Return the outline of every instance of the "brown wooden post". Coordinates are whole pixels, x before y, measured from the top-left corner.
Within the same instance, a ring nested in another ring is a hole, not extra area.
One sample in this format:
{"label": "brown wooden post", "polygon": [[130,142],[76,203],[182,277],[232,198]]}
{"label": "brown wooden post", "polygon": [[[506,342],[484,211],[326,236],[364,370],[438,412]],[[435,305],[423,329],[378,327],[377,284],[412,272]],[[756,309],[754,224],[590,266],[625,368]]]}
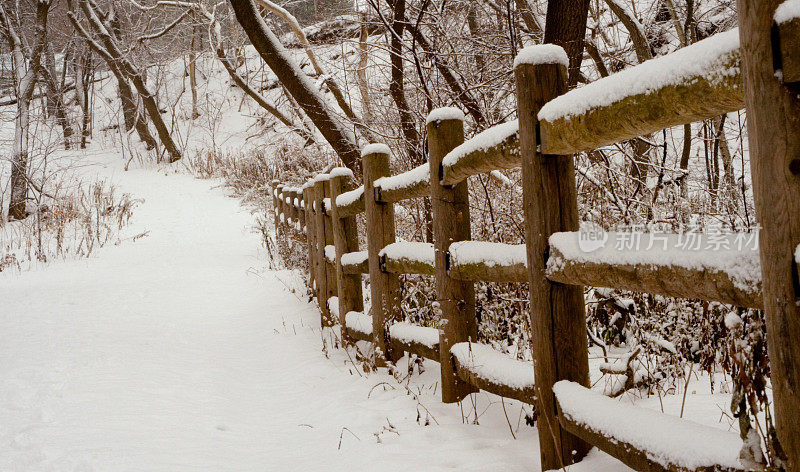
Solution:
{"label": "brown wooden post", "polygon": [[754,198],[761,229],[759,240],[763,293],[776,429],[781,448],[787,454],[786,472],[800,472],[800,345],[797,341],[800,336],[800,289],[794,255],[800,240],[800,104],[798,84],[783,84],[775,75],[773,53],[797,57],[798,51],[780,51],[794,43],[772,45],[771,38],[774,12],[782,0],[737,0],[738,7],[749,146]]}
{"label": "brown wooden post", "polygon": [[287,207],[285,203],[285,188],[288,187],[284,184],[278,184],[278,203],[280,223],[279,230],[282,237],[278,238],[278,244],[281,249],[285,251],[287,249],[289,242],[289,234],[286,228],[287,226],[286,222],[287,214]]}
{"label": "brown wooden post", "polygon": [[312,294],[316,295],[316,260],[315,217],[313,212],[312,203],[314,200],[314,193],[313,182],[307,182],[303,187],[304,213],[305,213],[307,252],[308,285],[312,290]]}
{"label": "brown wooden post", "polygon": [[[327,299],[338,296],[338,286],[335,259],[332,263],[326,256],[324,263],[326,277]],[[332,221],[332,214],[330,210],[330,203],[323,203],[323,209],[324,215],[323,220],[324,224],[325,246],[334,246],[334,241]],[[330,202],[331,193],[330,174],[326,174],[327,178],[323,180],[323,190],[325,198]],[[338,320],[332,319],[334,318],[329,316],[330,326],[335,325]]]}
{"label": "brown wooden post", "polygon": [[[558,422],[555,398],[552,388],[556,381],[569,380],[589,387],[588,353],[583,287],[549,282],[544,273],[549,250],[548,237],[556,231],[578,231],[577,195],[573,156],[541,155],[537,149],[537,114],[545,103],[567,91],[566,53],[562,63],[553,63],[553,54],[527,54],[531,58],[541,58],[541,62],[519,61],[515,63],[520,141],[522,161],[523,202],[530,290],[531,322],[531,338],[535,370],[539,415],[537,423],[541,453],[542,470],[557,469],[581,459],[589,451],[589,445],[561,428]],[[555,47],[548,45],[530,48]]]}
{"label": "brown wooden post", "polygon": [[277,242],[277,238],[279,226],[279,211],[278,186],[280,182],[277,180],[272,180],[271,182],[274,219],[275,233],[275,237]]}
{"label": "brown wooden post", "polygon": [[333,282],[328,278],[328,264],[325,255],[325,247],[327,243],[326,234],[326,216],[324,212],[323,203],[325,196],[325,183],[329,178],[327,174],[320,174],[315,177],[314,190],[315,237],[316,239],[316,268],[315,273],[317,285],[317,299],[321,312],[321,327],[328,327],[333,326],[335,320],[332,320],[330,311],[327,303],[329,295],[331,292],[329,285]]}
{"label": "brown wooden post", "polygon": [[[332,210],[332,224],[334,243],[336,250],[336,274],[337,280],[340,318],[339,322],[342,327],[346,326],[345,319],[346,314],[351,311],[363,312],[364,309],[361,278],[360,274],[346,275],[342,269],[341,258],[344,253],[359,251],[358,236],[358,230],[355,216],[339,218],[336,202],[336,197],[345,191],[351,190],[353,186],[353,174],[349,169],[343,168],[332,169],[330,179]],[[344,340],[346,330],[342,329],[342,336]]]}
{"label": "brown wooden post", "polygon": [[304,187],[302,186],[297,188],[296,194],[298,202],[297,211],[297,215],[299,223],[299,232],[304,234],[305,223],[306,219],[304,201]]}
{"label": "brown wooden post", "polygon": [[[284,213],[285,205],[283,197],[283,190],[286,184],[279,183],[276,188],[277,189],[278,209],[278,216],[279,220]],[[283,222],[285,222],[285,214],[283,218]],[[281,227],[283,226],[281,223]]]}
{"label": "brown wooden post", "polygon": [[383,203],[376,201],[376,192],[373,184],[376,179],[390,175],[388,147],[378,144],[371,144],[362,149],[366,230],[368,243],[368,258],[373,327],[373,336],[377,362],[380,366],[385,360],[393,361],[395,353],[391,353],[388,335],[388,326],[399,314],[399,279],[397,275],[384,272],[381,267],[379,253],[386,245],[395,242],[394,203]]}
{"label": "brown wooden post", "polygon": [[298,217],[298,212],[296,206],[294,205],[294,201],[297,195],[294,187],[290,187],[286,192],[288,201],[287,203],[289,210],[289,214],[291,218],[290,228],[294,232],[296,224]]}
{"label": "brown wooden post", "polygon": [[456,109],[445,108],[432,111],[427,120],[429,158],[431,177],[430,182],[435,264],[436,297],[441,310],[440,349],[442,401],[446,403],[458,402],[477,389],[459,378],[456,373],[450,350],[456,342],[477,341],[477,323],[475,311],[474,282],[454,280],[448,273],[448,249],[453,242],[470,239],[471,235],[467,180],[453,186],[441,186],[441,162],[447,153],[464,141],[463,113]]}

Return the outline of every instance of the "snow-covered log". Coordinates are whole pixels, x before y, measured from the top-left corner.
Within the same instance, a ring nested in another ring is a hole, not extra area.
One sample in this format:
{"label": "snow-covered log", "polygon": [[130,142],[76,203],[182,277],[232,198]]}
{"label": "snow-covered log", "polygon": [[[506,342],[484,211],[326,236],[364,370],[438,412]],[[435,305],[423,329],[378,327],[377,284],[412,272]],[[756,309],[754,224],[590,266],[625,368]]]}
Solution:
{"label": "snow-covered log", "polygon": [[[546,154],[562,155],[591,150],[674,126],[709,118],[744,108],[738,29],[716,35],[670,54],[643,63],[569,92],[547,103],[538,114],[540,123],[541,151]],[[490,127],[450,152],[443,161],[441,178],[444,185],[454,185],[470,176],[498,169],[511,169],[521,165],[517,120]]]}
{"label": "snow-covered log", "polygon": [[417,274],[434,275],[434,249],[433,244],[421,242],[396,242],[386,246],[380,251],[381,265],[383,270],[390,273],[403,274]]}
{"label": "snow-covered log", "polygon": [[742,443],[737,433],[703,425],[656,411],[624,404],[569,381],[560,381],[554,387],[559,409],[559,421],[565,429],[592,444],[636,470],[667,472],[688,471],[739,471],[744,470],[738,459]]}
{"label": "snow-covered log", "polygon": [[519,167],[521,160],[519,148],[518,123],[516,119],[487,129],[455,148],[446,155],[442,162],[442,173],[440,177],[444,185],[454,185],[473,175],[490,172],[499,169],[511,169]]}
{"label": "snow-covered log", "polygon": [[534,405],[535,397],[534,370],[533,363],[520,361],[507,356],[497,351],[490,346],[477,343],[462,342],[452,346],[451,352],[458,376],[466,382],[480,389],[505,397],[516,399]]}
{"label": "snow-covered log", "polygon": [[372,325],[373,321],[371,316],[360,312],[350,311],[345,316],[345,328],[347,338],[352,340],[372,342],[373,341],[372,332]]}
{"label": "snow-covered log", "polygon": [[449,251],[449,274],[454,278],[462,280],[504,282],[527,282],[528,278],[526,263],[526,250],[524,244],[515,245],[477,241],[461,241],[451,244]]}
{"label": "snow-covered log", "polygon": [[364,201],[364,188],[363,185],[355,189],[343,193],[338,196],[336,201],[338,208],[337,208],[340,217],[344,217],[353,216],[358,214],[364,212],[365,208]]}
{"label": "snow-covered log", "polygon": [[438,362],[440,357],[439,350],[439,329],[420,326],[404,322],[399,322],[390,326],[389,331],[393,350],[397,352],[405,352],[433,360]]}
{"label": "snow-covered log", "polygon": [[542,153],[564,155],[594,149],[678,125],[709,118],[744,108],[738,29],[716,35],[670,54],[653,59],[571,91],[547,103],[539,112]]}
{"label": "snow-covered log", "polygon": [[750,233],[711,236],[698,234],[687,235],[648,233],[605,233],[607,239],[603,247],[593,247],[580,240],[581,232],[554,233],[550,238],[550,255],[547,265],[547,276],[550,280],[567,284],[598,286],[685,298],[694,298],[733,304],[737,306],[759,308],[763,306],[761,290],[761,268],[756,236]]}
{"label": "snow-covered log", "polygon": [[345,274],[369,274],[368,261],[368,253],[365,249],[364,251],[352,252],[343,254],[341,260],[342,268]]}
{"label": "snow-covered log", "polygon": [[393,176],[377,179],[374,184],[376,189],[376,197],[378,201],[387,203],[392,202],[397,202],[408,199],[424,197],[430,194],[430,171],[428,162],[417,167],[406,172]]}

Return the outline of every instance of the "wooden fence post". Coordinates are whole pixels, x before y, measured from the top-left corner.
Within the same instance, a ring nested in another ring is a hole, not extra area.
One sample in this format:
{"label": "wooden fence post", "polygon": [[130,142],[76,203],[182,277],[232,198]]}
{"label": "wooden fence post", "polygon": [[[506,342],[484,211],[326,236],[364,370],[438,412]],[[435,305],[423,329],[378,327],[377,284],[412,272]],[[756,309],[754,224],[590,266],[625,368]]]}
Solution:
{"label": "wooden fence post", "polygon": [[331,277],[332,272],[325,254],[325,246],[332,243],[332,233],[328,216],[326,216],[323,202],[326,197],[326,189],[329,190],[329,174],[321,174],[315,177],[314,189],[316,256],[317,267],[315,272],[317,284],[317,299],[320,306],[322,327],[329,327],[335,325],[328,304],[329,295],[336,293],[335,279]]}
{"label": "wooden fence post", "polygon": [[307,271],[309,276],[308,283],[313,295],[316,296],[316,263],[315,259],[316,251],[315,226],[315,217],[313,211],[314,192],[313,183],[309,181],[303,185],[303,195],[305,219],[306,238],[307,248]]}
{"label": "wooden fence post", "polygon": [[276,238],[280,248],[285,251],[288,247],[289,242],[288,233],[286,229],[287,207],[285,203],[285,191],[286,185],[282,183],[278,185],[278,203],[280,223],[279,230],[282,235],[282,238]]}
{"label": "wooden fence post", "polygon": [[[325,198],[330,202],[331,193],[330,174],[327,174],[327,178],[323,180],[323,203],[322,207],[323,213],[324,233],[325,237],[324,242],[325,246],[334,246],[335,243],[333,234],[332,217],[332,213],[330,208],[330,203],[325,203]],[[338,288],[335,258],[333,262],[328,259],[326,254],[324,261],[326,280],[326,289],[327,287],[326,299],[333,297],[338,296]],[[329,316],[330,326],[336,325],[336,320]],[[328,310],[330,313],[330,306]]]}
{"label": "wooden fence post", "polygon": [[796,58],[799,51],[789,49],[795,42],[788,37],[773,46],[771,39],[774,12],[783,0],[737,0],[738,8],[749,147],[754,199],[759,222],[762,226],[759,239],[763,294],[776,430],[781,447],[787,456],[786,472],[800,472],[800,336],[800,288],[797,284],[797,267],[794,255],[800,241],[800,102],[797,97],[799,84],[783,84],[775,75],[773,54]]}
{"label": "wooden fence post", "polygon": [[446,154],[464,141],[463,114],[459,109],[443,108],[432,111],[427,120],[430,173],[430,190],[433,219],[433,239],[434,243],[436,298],[441,310],[442,324],[440,328],[440,352],[442,401],[446,403],[458,402],[477,389],[459,378],[456,373],[450,350],[456,342],[477,341],[477,323],[475,311],[474,282],[454,280],[448,273],[448,249],[453,242],[470,239],[471,235],[467,180],[449,188],[441,184],[441,163]]}
{"label": "wooden fence post", "polygon": [[289,210],[289,214],[291,218],[290,225],[290,229],[294,231],[296,227],[296,223],[298,219],[298,211],[294,203],[297,194],[294,187],[291,187],[287,193],[287,197],[288,201],[287,203]]}
{"label": "wooden fence post", "polygon": [[304,187],[303,186],[296,188],[297,208],[297,215],[299,223],[299,232],[304,233],[305,224],[306,218],[304,200]]}
{"label": "wooden fence post", "polygon": [[[285,184],[279,183],[276,188],[277,192],[278,208],[278,214],[277,216],[280,220],[281,216],[280,215],[284,214],[283,188],[285,187]],[[285,222],[285,214],[284,216],[284,220]],[[282,224],[283,221],[280,221]]]}
{"label": "wooden fence post", "polygon": [[347,313],[351,311],[363,312],[364,309],[361,278],[360,274],[347,275],[343,271],[341,262],[342,254],[359,251],[358,230],[355,216],[340,218],[338,214],[338,208],[336,204],[336,197],[344,191],[351,190],[353,178],[352,172],[345,168],[332,169],[330,184],[331,190],[332,224],[334,243],[336,250],[336,273],[338,289],[339,309],[340,318],[339,322],[342,327],[342,339],[346,341],[345,318]]}
{"label": "wooden fence post", "polygon": [[271,180],[273,208],[274,216],[275,237],[277,242],[278,233],[279,227],[279,213],[280,211],[278,195],[278,186],[280,182],[277,180]]}
{"label": "wooden fence post", "polygon": [[541,453],[542,470],[558,469],[581,459],[589,451],[589,445],[561,428],[558,422],[556,403],[552,388],[556,381],[569,380],[589,387],[588,354],[583,287],[550,282],[544,274],[549,250],[549,236],[558,231],[578,231],[577,194],[573,156],[541,155],[537,148],[537,114],[545,103],[567,91],[567,57],[562,48],[558,54],[539,54],[534,47],[550,52],[558,46],[544,45],[525,48],[515,62],[520,142],[522,159],[523,206],[525,221],[528,270],[529,274],[532,340],[539,414],[537,423]]}
{"label": "wooden fence post", "polygon": [[373,327],[373,335],[377,364],[381,365],[385,360],[392,361],[396,360],[393,356],[400,353],[392,353],[388,335],[388,326],[399,314],[399,275],[384,272],[381,267],[379,253],[386,245],[395,242],[394,203],[382,203],[377,201],[374,183],[376,179],[390,175],[389,164],[389,149],[384,145],[372,144],[365,147],[362,151],[366,229],[368,244],[368,258]]}

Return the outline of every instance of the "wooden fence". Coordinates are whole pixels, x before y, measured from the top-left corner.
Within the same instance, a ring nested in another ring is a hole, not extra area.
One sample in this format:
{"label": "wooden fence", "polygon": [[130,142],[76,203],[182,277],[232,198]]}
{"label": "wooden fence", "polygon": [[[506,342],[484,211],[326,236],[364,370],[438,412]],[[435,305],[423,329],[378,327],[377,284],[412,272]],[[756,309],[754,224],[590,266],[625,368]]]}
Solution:
{"label": "wooden fence", "polygon": [[[379,359],[396,360],[406,352],[441,362],[442,401],[456,402],[479,389],[536,405],[543,470],[556,469],[580,459],[594,445],[638,471],[744,470],[737,457],[742,444],[737,435],[647,410],[624,406],[590,391],[583,284],[706,300],[766,309],[769,326],[797,330],[794,291],[789,310],[775,287],[795,284],[794,249],[800,241],[784,234],[777,243],[772,237],[769,247],[730,248],[705,259],[690,251],[671,251],[669,259],[642,248],[630,248],[622,259],[607,251],[586,252],[575,249],[579,227],[573,154],[744,108],[772,106],[758,101],[758,89],[746,96],[753,70],[770,68],[755,52],[739,47],[739,31],[727,32],[567,93],[565,53],[554,45],[532,46],[522,51],[515,62],[519,120],[493,127],[464,142],[463,113],[451,108],[434,110],[427,119],[429,163],[399,175],[390,176],[388,147],[376,143],[363,148],[363,185],[355,188],[352,173],[341,167],[298,188],[273,182],[276,229],[286,227],[306,236],[311,285],[322,310],[322,326],[341,325],[345,341],[372,341]],[[533,366],[510,358],[477,343],[474,281],[525,282],[530,284]],[[526,244],[520,246],[471,241],[467,178],[479,173],[522,167]],[[436,297],[442,320],[440,329],[415,326],[401,321],[398,274],[427,274],[435,277]],[[434,244],[395,242],[394,203],[424,196],[431,196]],[[785,447],[798,444],[798,390],[774,389],[778,434]],[[797,378],[800,362],[797,351],[773,342],[769,343],[773,385]],[[775,195],[754,176],[757,207],[792,200],[795,210],[799,195]],[[774,119],[798,129],[798,104],[774,108]],[[782,166],[784,155],[750,153],[753,166]],[[784,38],[778,50],[787,64],[797,60],[796,33],[792,42]],[[371,314],[364,314],[361,274],[370,274]],[[360,249],[355,215],[365,213],[367,248]],[[788,265],[761,275],[760,267],[777,256]],[[750,139],[766,139],[765,123],[750,123]],[[626,417],[624,422],[606,422],[598,410]],[[799,215],[776,212],[777,227]],[[790,101],[789,83],[772,83]],[[735,260],[752,270],[731,270],[730,261]],[[742,30],[742,36],[766,34],[761,29]],[[788,470],[798,470],[790,460]]]}

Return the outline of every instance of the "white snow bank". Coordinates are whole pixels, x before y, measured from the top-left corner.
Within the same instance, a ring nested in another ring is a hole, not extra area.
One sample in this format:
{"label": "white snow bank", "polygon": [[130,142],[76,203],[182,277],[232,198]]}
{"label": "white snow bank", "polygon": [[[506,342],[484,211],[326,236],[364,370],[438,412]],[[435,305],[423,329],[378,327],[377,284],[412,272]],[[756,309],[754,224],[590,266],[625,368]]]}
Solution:
{"label": "white snow bank", "polygon": [[341,258],[341,263],[344,265],[357,265],[362,263],[368,259],[368,251],[358,251],[356,252],[351,252],[343,254]]}
{"label": "white snow bank", "polygon": [[330,174],[326,173],[320,173],[313,177],[313,182],[322,182],[326,181],[330,179]]}
{"label": "white snow bank", "polygon": [[497,384],[501,384],[516,389],[532,388],[534,384],[534,368],[532,363],[517,360],[501,353],[486,344],[463,342],[454,344],[450,351],[460,364],[466,367],[480,377]]}
{"label": "white snow bank", "polygon": [[345,323],[347,328],[369,335],[372,335],[372,317],[360,312],[351,311],[346,314],[345,319]]}
{"label": "white snow bank", "polygon": [[718,465],[735,469],[743,468],[738,459],[742,443],[737,433],[729,432],[651,410],[623,404],[616,400],[594,392],[573,382],[561,381],[554,385],[553,390],[564,413],[573,420],[605,435],[630,444],[639,449],[647,452],[649,458],[666,467],[675,466],[691,469]]}
{"label": "white snow bank", "polygon": [[361,152],[361,156],[362,158],[367,155],[374,154],[390,154],[390,149],[387,145],[380,143],[372,143],[365,146],[364,147]]}
{"label": "white snow bank", "polygon": [[403,173],[392,176],[382,177],[374,181],[374,186],[384,190],[394,190],[402,188],[408,188],[418,183],[430,181],[430,165],[425,163]]}
{"label": "white snow bank", "polygon": [[448,251],[450,255],[451,264],[456,265],[474,264],[478,263],[490,266],[503,266],[505,267],[520,264],[526,264],[526,248],[525,244],[518,244],[514,245],[501,243],[496,243],[480,241],[460,241],[451,244]]}
{"label": "white snow bank", "polygon": [[405,322],[399,322],[389,326],[389,333],[391,338],[396,339],[407,344],[416,343],[426,346],[432,349],[436,348],[439,342],[439,330],[435,328],[425,327]]}
{"label": "white snow bank", "polygon": [[587,455],[579,462],[565,467],[561,469],[557,469],[547,472],[635,472],[616,459],[601,451],[596,447],[591,449]]}
{"label": "white snow bank", "polygon": [[564,258],[551,255],[547,264],[548,271],[560,269],[567,260],[579,263],[590,263],[620,265],[659,266],[673,266],[696,270],[726,273],[737,288],[745,290],[755,290],[761,284],[761,270],[758,246],[758,237],[756,233],[691,233],[677,234],[655,233],[622,233],[608,232],[598,236],[601,240],[594,239],[587,241],[581,232],[562,232],[551,235],[549,239],[550,245],[561,253]]}
{"label": "white snow bank", "polygon": [[392,243],[386,246],[380,251],[379,256],[395,260],[405,259],[411,261],[434,265],[434,249],[433,244],[422,242],[411,242],[405,241]]}
{"label": "white snow bank", "polygon": [[738,67],[730,67],[721,71],[719,67],[734,54],[738,55],[739,43],[738,28],[717,34],[667,55],[656,58],[596,81],[558,97],[543,106],[538,115],[539,120],[551,122],[563,118],[579,116],[591,109],[610,105],[630,96],[651,93],[666,86],[690,83],[697,76],[705,77],[713,83],[725,77],[734,76],[739,72]]}
{"label": "white snow bank", "polygon": [[540,44],[525,47],[518,53],[514,60],[513,66],[515,69],[521,64],[528,64],[532,65],[543,64],[560,64],[567,68],[569,67],[569,59],[564,49],[560,46],[553,44]]}
{"label": "white snow bank", "polygon": [[782,24],[790,21],[796,18],[800,18],[800,0],[786,0],[778,6],[774,14],[774,21],[778,24]]}
{"label": "white snow bank", "polygon": [[326,214],[330,214],[331,208],[331,200],[328,196],[322,200],[322,208],[324,213]]}
{"label": "white snow bank", "polygon": [[485,130],[466,141],[452,150],[444,157],[442,162],[443,166],[453,166],[459,160],[465,156],[478,151],[485,151],[497,146],[502,142],[512,136],[518,134],[519,127],[518,120],[513,120],[508,122],[496,125]]}
{"label": "white snow bank", "polygon": [[439,121],[452,120],[457,120],[464,121],[465,117],[464,113],[459,109],[455,107],[442,107],[432,110],[428,115],[426,121],[426,125],[435,122]]}
{"label": "white snow bank", "polygon": [[336,259],[336,255],[335,246],[331,245],[326,245],[324,248],[325,257],[329,262],[334,263]]}

